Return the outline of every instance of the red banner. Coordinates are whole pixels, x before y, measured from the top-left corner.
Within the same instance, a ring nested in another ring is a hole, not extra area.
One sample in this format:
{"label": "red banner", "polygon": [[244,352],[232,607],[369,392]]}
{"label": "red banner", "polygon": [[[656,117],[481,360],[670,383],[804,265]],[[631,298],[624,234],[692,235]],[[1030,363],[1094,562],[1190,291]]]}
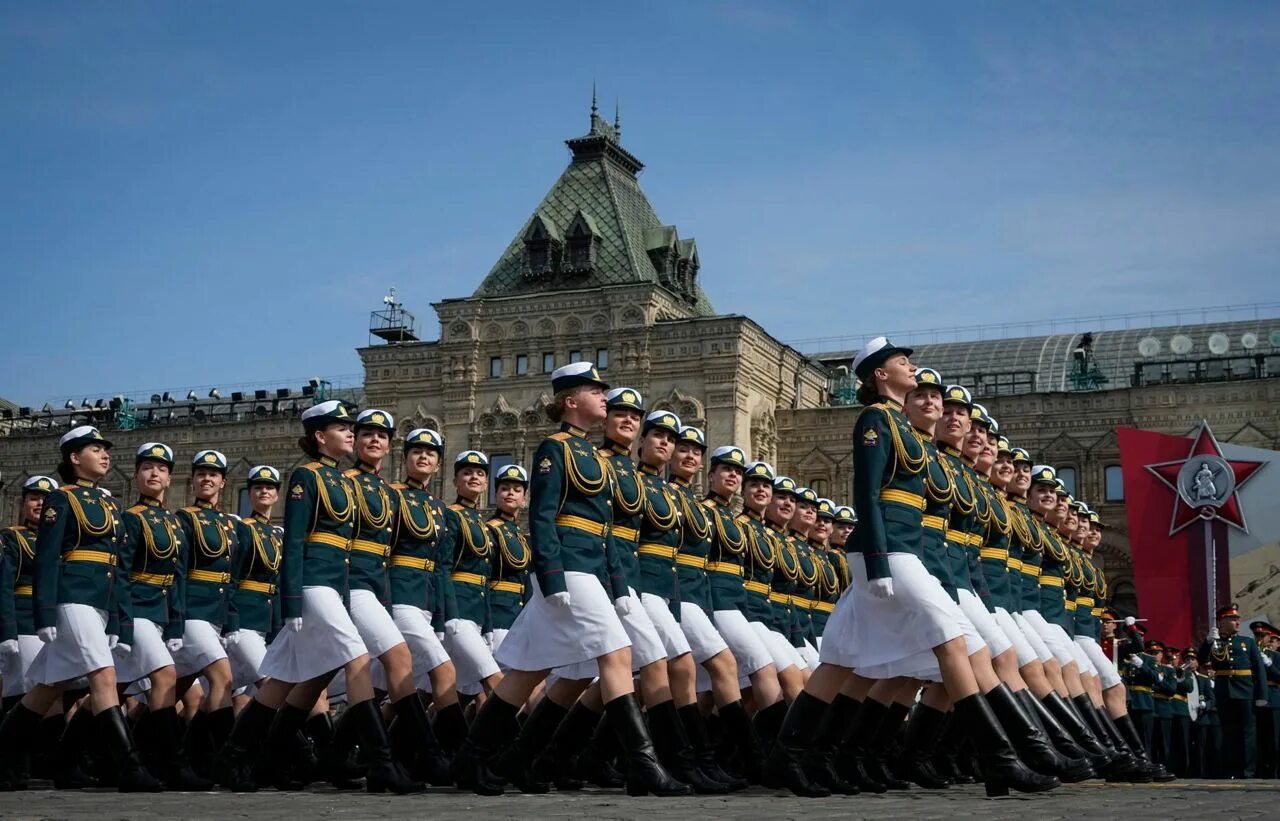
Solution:
{"label": "red banner", "polygon": [[[1170,536],[1176,497],[1174,491],[1149,471],[1148,466],[1187,458],[1190,443],[1188,438],[1122,427],[1117,430],[1124,483],[1126,510],[1136,591],[1141,612],[1134,615],[1147,619],[1148,635],[1174,646],[1185,647],[1203,638],[1208,628],[1206,583],[1207,577],[1203,526],[1197,522]],[[1221,523],[1215,523],[1216,544],[1219,562],[1216,569],[1220,605],[1229,601],[1230,592],[1226,529]]]}

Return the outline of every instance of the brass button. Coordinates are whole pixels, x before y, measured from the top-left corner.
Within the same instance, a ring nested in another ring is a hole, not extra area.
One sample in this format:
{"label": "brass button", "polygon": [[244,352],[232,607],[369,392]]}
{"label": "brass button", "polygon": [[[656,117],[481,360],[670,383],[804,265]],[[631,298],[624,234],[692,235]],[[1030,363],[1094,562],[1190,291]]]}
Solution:
{"label": "brass button", "polygon": [[112,578],[112,574],[111,570],[106,572],[106,576],[107,580]]}
{"label": "brass button", "polygon": [[225,589],[220,587],[218,590],[219,593],[223,593]]}

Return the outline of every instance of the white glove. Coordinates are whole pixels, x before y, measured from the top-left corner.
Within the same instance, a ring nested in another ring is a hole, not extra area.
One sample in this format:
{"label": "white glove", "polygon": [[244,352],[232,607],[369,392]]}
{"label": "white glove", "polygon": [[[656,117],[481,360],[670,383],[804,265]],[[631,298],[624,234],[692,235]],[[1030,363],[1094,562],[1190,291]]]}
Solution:
{"label": "white glove", "polygon": [[570,593],[566,592],[559,592],[546,597],[548,604],[553,608],[560,609],[564,609],[569,607],[571,603]]}
{"label": "white glove", "polygon": [[1263,658],[1265,667],[1269,667],[1272,666],[1273,661],[1270,656],[1264,656]]}
{"label": "white glove", "polygon": [[296,633],[301,631],[303,626],[303,621],[301,617],[297,617],[293,618],[288,618],[284,620],[291,630]]}
{"label": "white glove", "polygon": [[1131,616],[1126,616],[1124,622],[1126,627],[1130,627],[1134,626],[1137,622],[1135,617]]}
{"label": "white glove", "polygon": [[37,631],[37,635],[40,640],[45,643],[49,643],[55,641],[57,637],[57,630],[56,626],[48,626],[50,627],[39,628]]}
{"label": "white glove", "polygon": [[168,639],[165,643],[167,648],[171,653],[183,650],[184,642],[182,638],[175,638],[173,639]]}
{"label": "white glove", "polygon": [[241,638],[238,631],[232,632],[222,636],[224,647],[238,645]]}
{"label": "white glove", "polygon": [[1220,640],[1220,633],[1217,627],[1212,627],[1208,632],[1208,639],[1211,641],[1216,641]]}
{"label": "white glove", "polygon": [[19,642],[15,639],[11,639],[0,642],[0,655],[15,655],[19,653]]}
{"label": "white glove", "polygon": [[119,639],[118,635],[108,634],[107,638],[108,642],[108,648],[112,650],[116,648],[119,643]]}
{"label": "white glove", "polygon": [[870,580],[870,592],[873,597],[880,599],[886,599],[892,597],[894,593],[892,579],[887,577],[883,578]]}
{"label": "white glove", "polygon": [[1141,656],[1134,654],[1129,659],[1129,664],[1136,669],[1140,668],[1144,665],[1144,661]]}
{"label": "white glove", "polygon": [[632,599],[627,595],[626,597],[621,597],[615,600],[614,603],[615,610],[619,616],[624,616],[630,614],[632,610]]}
{"label": "white glove", "polygon": [[459,633],[460,619],[451,619],[446,621],[445,626],[445,633],[449,636],[455,636]]}
{"label": "white glove", "polygon": [[1254,702],[1256,708],[1257,707],[1262,708],[1267,707],[1269,703],[1267,699],[1259,699]]}
{"label": "white glove", "polygon": [[124,654],[129,654],[131,651],[131,645],[121,642],[117,642],[115,649],[119,651]]}

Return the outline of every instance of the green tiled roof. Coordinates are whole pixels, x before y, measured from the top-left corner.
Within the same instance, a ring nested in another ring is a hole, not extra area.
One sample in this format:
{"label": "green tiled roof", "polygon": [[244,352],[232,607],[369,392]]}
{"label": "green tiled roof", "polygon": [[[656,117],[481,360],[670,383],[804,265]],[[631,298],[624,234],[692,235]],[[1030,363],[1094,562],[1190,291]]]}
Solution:
{"label": "green tiled roof", "polygon": [[[574,155],[571,162],[508,246],[473,296],[480,297],[507,296],[561,289],[652,282],[681,293],[680,276],[664,277],[654,262],[679,256],[686,268],[696,264],[696,247],[691,239],[680,239],[674,226],[663,226],[640,186],[635,174],[644,165],[620,145],[618,127],[604,122],[593,110],[591,131],[586,136],[566,141]],[[596,235],[596,253],[592,270],[582,273],[555,273],[539,278],[526,277],[525,238],[534,220],[540,216],[552,240],[563,244],[579,211],[590,231]],[[697,283],[695,272],[689,308],[693,315],[714,315],[711,304]]]}

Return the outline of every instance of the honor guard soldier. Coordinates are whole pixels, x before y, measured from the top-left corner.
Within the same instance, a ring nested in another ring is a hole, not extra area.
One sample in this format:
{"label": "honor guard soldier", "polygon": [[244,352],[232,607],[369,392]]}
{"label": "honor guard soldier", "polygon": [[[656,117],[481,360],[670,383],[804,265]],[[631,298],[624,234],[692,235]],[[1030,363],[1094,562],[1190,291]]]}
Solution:
{"label": "honor guard soldier", "polygon": [[1217,610],[1217,625],[1209,631],[1208,640],[1199,648],[1198,657],[1214,671],[1216,703],[1222,728],[1224,775],[1230,778],[1251,778],[1255,775],[1257,757],[1255,709],[1267,707],[1266,667],[1255,640],[1239,633],[1240,616],[1237,604],[1231,603]]}
{"label": "honor guard soldier", "polygon": [[1188,648],[1183,652],[1194,675],[1195,686],[1198,697],[1198,708],[1193,724],[1193,739],[1192,776],[1199,778],[1217,778],[1220,756],[1221,733],[1215,696],[1213,679],[1200,667],[1198,655],[1194,649]]}
{"label": "honor guard soldier", "polygon": [[831,499],[819,499],[816,524],[809,534],[809,546],[811,554],[820,571],[811,612],[811,622],[814,634],[814,643],[817,649],[821,648],[823,630],[829,614],[834,611],[834,606],[842,589],[840,575],[832,560],[828,548],[829,539],[834,526],[836,506]]}
{"label": "honor guard soldier", "polygon": [[281,476],[276,467],[258,464],[249,470],[246,480],[251,511],[236,524],[239,549],[234,570],[235,587],[224,635],[232,671],[232,690],[255,687],[261,682],[260,667],[266,652],[266,643],[282,626],[279,590],[279,573],[283,554],[281,535],[271,523],[272,512],[279,496]]}
{"label": "honor guard soldier", "polygon": [[44,644],[27,671],[31,687],[0,723],[0,789],[24,789],[25,785],[20,759],[32,744],[35,728],[57,699],[77,679],[87,676],[90,695],[80,708],[93,714],[73,737],[64,732],[58,757],[61,770],[78,760],[92,728],[116,768],[116,786],[121,792],[158,791],[162,786],[145,769],[136,750],[128,721],[120,707],[112,651],[118,642],[129,589],[128,577],[130,554],[115,505],[97,484],[111,470],[110,443],[93,426],[77,426],[61,437],[59,473],[65,484],[45,496],[32,575],[36,635]]}
{"label": "honor guard soldier", "polygon": [[[395,432],[395,421],[389,412],[374,408],[362,410],[354,422],[356,466],[343,474],[353,487],[356,510],[349,567],[350,614],[368,654],[380,663],[394,719],[388,731],[393,758],[413,776],[437,786],[450,784],[446,760],[437,741],[413,677],[412,655],[389,610],[388,559],[391,549],[398,494],[380,474]],[[338,748],[336,758],[346,758],[345,751]]]}
{"label": "honor guard soldier", "polygon": [[[184,726],[175,709],[177,680],[175,660],[171,654],[182,650],[184,627],[183,599],[175,595],[175,580],[186,573],[187,545],[179,517],[164,507],[166,492],[170,485],[174,459],[173,451],[164,443],[150,442],[143,444],[136,452],[134,482],[139,494],[138,502],[123,513],[126,543],[131,551],[129,626],[123,631],[122,642],[131,648],[127,653],[116,648],[117,678],[122,682],[150,681],[146,712],[137,721],[137,737],[148,767],[171,789],[208,790],[214,782],[193,772],[182,743]],[[211,764],[206,746],[202,763],[205,769]]]}
{"label": "honor guard soldier", "polygon": [[812,489],[803,487],[796,490],[796,511],[789,524],[789,538],[798,560],[797,566],[798,572],[795,591],[792,595],[792,642],[811,669],[817,666],[818,658],[811,616],[814,598],[817,594],[817,588],[820,571],[808,542],[808,536],[817,521],[818,496]]}
{"label": "honor guard soldier", "polygon": [[[550,669],[573,666],[596,658],[605,710],[628,760],[628,793],[689,794],[689,787],[671,778],[658,761],[634,693],[628,637],[618,615],[630,607],[630,596],[613,603],[605,587],[610,565],[607,537],[612,521],[613,488],[606,463],[587,437],[589,430],[603,423],[608,413],[605,393],[608,388],[591,362],[567,364],[552,374],[553,401],[547,405],[547,416],[562,427],[539,445],[534,457],[529,513],[534,591],[500,647],[500,657],[509,672],[477,714],[465,743],[452,764],[458,786],[484,794],[501,794],[504,780],[490,768],[497,765],[503,773],[525,773],[532,767],[526,753],[544,748],[568,707],[529,717],[513,745],[518,711]],[[584,681],[577,688],[580,693],[588,683]]]}
{"label": "honor guard soldier", "polygon": [[220,637],[228,616],[229,603],[233,592],[232,573],[238,550],[234,518],[218,509],[225,486],[228,461],[224,454],[215,450],[200,450],[191,462],[191,481],[196,503],[179,511],[177,518],[182,527],[187,554],[185,574],[175,577],[173,595],[182,600],[183,630],[180,647],[174,652],[180,699],[197,675],[207,680],[206,696],[188,731],[188,745],[198,760],[205,749],[220,747],[229,734],[234,721],[231,699],[231,668]]}
{"label": "honor guard soldier", "polygon": [[451,756],[466,737],[466,722],[456,689],[457,673],[433,625],[433,614],[439,614],[441,634],[446,620],[457,617],[456,603],[450,571],[453,563],[453,543],[447,531],[444,504],[430,493],[426,485],[439,469],[445,453],[443,437],[435,430],[420,428],[410,431],[403,443],[406,480],[394,486],[399,495],[389,571],[391,609],[396,625],[407,642],[412,656],[415,681],[419,690],[430,691],[435,712],[434,730],[443,750]]}
{"label": "honor guard soldier", "polygon": [[1169,737],[1169,768],[1179,777],[1188,777],[1190,770],[1191,738],[1191,715],[1187,699],[1193,688],[1193,675],[1188,672],[1179,650],[1172,648],[1166,648],[1166,655],[1172,671],[1174,683],[1174,691],[1169,701],[1170,714]]}
{"label": "honor guard soldier", "polygon": [[1255,712],[1258,742],[1258,762],[1254,777],[1271,779],[1276,777],[1277,758],[1280,754],[1280,680],[1280,666],[1275,648],[1280,632],[1265,621],[1253,621],[1249,626],[1261,653],[1266,671],[1268,706],[1256,708]]}
{"label": "honor guard soldier", "polygon": [[42,645],[36,634],[33,596],[33,572],[38,540],[38,530],[45,497],[57,488],[57,482],[49,476],[33,475],[23,482],[19,523],[0,530],[0,643],[0,678],[3,682],[3,706],[0,713],[7,713],[21,698],[26,691],[27,671]]}
{"label": "honor guard soldier", "polygon": [[445,624],[445,645],[457,669],[460,686],[474,688],[480,685],[488,693],[501,681],[502,673],[483,637],[483,630],[489,619],[488,588],[492,571],[493,536],[478,508],[479,498],[488,490],[489,458],[481,451],[467,450],[458,454],[453,464],[456,501],[448,507],[445,516],[446,527],[456,549],[451,572],[458,617]]}
{"label": "honor guard soldier", "polygon": [[488,629],[485,636],[495,653],[529,597],[529,568],[531,556],[529,544],[519,522],[519,515],[524,505],[529,476],[524,468],[517,465],[507,465],[495,477],[496,488],[495,515],[486,522],[493,532],[495,549],[492,555],[492,566],[489,585],[490,592]]}

